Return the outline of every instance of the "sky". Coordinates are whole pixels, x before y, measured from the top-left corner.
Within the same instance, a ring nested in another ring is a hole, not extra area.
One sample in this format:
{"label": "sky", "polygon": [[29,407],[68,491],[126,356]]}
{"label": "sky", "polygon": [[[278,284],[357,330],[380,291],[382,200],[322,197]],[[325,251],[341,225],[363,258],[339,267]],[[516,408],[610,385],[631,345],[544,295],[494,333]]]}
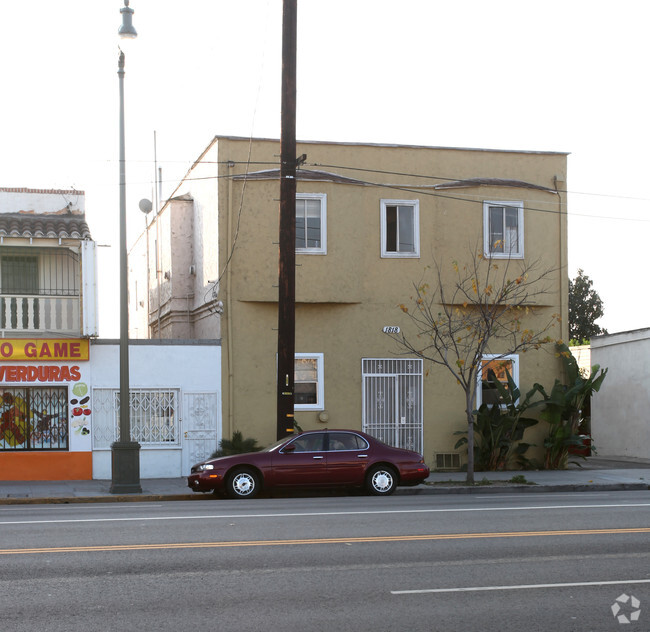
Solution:
{"label": "sky", "polygon": [[[463,0],[298,0],[297,139],[568,152],[569,278],[583,268],[604,302],[605,315],[598,323],[612,333],[650,326],[650,294],[642,291],[650,224],[648,88],[650,1],[624,0],[615,4],[598,0]],[[4,0],[2,10],[5,27],[0,42],[3,88],[0,100],[0,186],[85,190],[87,222],[99,247],[100,337],[119,336],[117,290],[119,201],[117,35],[124,0]],[[154,157],[162,172],[164,199],[215,135],[280,138],[282,0],[130,0],[137,37],[126,49],[125,95],[128,238],[130,243],[145,226],[137,201],[153,197]]]}

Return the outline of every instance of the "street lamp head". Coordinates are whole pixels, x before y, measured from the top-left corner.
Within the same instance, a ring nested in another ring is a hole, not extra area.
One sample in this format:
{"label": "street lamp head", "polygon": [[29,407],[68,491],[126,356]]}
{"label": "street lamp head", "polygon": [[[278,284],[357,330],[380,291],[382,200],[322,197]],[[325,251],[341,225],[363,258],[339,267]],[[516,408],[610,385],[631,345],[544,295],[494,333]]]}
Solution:
{"label": "street lamp head", "polygon": [[129,7],[129,0],[124,0],[124,7],[119,10],[122,15],[122,24],[118,31],[120,38],[127,39],[133,39],[137,37],[137,32],[133,26],[132,21],[132,17],[134,10]]}

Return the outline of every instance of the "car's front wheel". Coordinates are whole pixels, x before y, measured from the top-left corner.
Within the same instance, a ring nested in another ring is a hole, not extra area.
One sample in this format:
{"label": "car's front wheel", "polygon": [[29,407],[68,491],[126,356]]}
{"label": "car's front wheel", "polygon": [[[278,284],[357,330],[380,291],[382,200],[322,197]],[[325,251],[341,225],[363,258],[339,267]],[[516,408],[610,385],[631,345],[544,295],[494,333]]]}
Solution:
{"label": "car's front wheel", "polygon": [[368,473],[366,480],[366,488],[369,493],[375,495],[388,495],[393,493],[397,485],[397,477],[396,473],[391,467],[382,465],[371,468]]}
{"label": "car's front wheel", "polygon": [[258,474],[250,469],[238,469],[228,476],[226,487],[227,494],[232,498],[254,498],[258,493],[261,486],[261,482]]}

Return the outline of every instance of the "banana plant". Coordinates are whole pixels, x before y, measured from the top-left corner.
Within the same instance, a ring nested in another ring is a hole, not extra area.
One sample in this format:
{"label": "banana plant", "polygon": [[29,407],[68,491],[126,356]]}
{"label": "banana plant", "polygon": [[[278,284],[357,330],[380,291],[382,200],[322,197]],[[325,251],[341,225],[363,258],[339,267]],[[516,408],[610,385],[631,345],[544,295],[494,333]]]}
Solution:
{"label": "banana plant", "polygon": [[[538,388],[531,389],[522,400],[520,390],[506,368],[507,387],[498,380],[491,368],[488,372],[488,381],[495,386],[499,395],[499,403],[489,405],[484,402],[475,413],[474,431],[475,441],[475,458],[477,469],[487,471],[505,470],[516,460],[520,465],[526,462],[524,454],[532,444],[521,441],[526,429],[537,424],[539,420],[523,415],[533,404],[532,400]],[[467,437],[463,436],[456,444],[455,449],[468,443]],[[454,433],[466,435],[464,431]]]}
{"label": "banana plant", "polygon": [[583,418],[582,413],[586,400],[594,393],[599,391],[609,369],[601,369],[599,365],[594,365],[588,378],[582,377],[577,363],[566,344],[558,344],[557,348],[564,365],[568,384],[564,384],[556,379],[550,393],[546,392],[542,386],[534,384],[544,399],[540,403],[544,406],[540,415],[549,425],[549,432],[544,442],[546,469],[562,469],[567,466],[570,447],[582,445],[582,440],[579,434],[579,427]]}

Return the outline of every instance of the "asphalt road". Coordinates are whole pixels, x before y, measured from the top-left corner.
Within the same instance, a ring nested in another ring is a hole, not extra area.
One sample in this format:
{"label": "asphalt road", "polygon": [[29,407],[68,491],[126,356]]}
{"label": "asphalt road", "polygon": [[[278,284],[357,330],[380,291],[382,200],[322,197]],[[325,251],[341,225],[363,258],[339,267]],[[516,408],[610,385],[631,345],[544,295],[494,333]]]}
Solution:
{"label": "asphalt road", "polygon": [[650,492],[593,493],[579,494],[495,494],[488,496],[431,496],[282,498],[239,501],[0,506],[0,630],[4,632],[44,630],[203,630],[234,631],[285,630],[498,632],[522,631],[650,630]]}

